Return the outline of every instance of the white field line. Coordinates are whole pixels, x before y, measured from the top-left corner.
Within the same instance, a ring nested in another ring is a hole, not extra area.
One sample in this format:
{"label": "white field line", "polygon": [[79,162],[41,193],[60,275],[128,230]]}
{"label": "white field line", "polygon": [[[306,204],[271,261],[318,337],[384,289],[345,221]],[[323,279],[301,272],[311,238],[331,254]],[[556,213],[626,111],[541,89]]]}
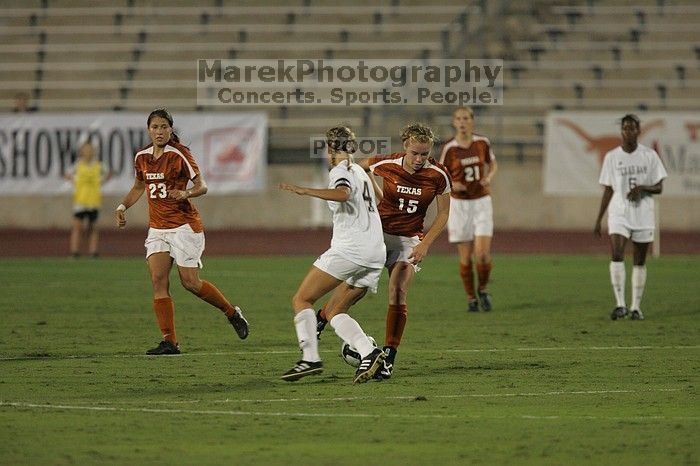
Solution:
{"label": "white field line", "polygon": [[700,417],[674,416],[632,416],[628,417],[612,416],[596,416],[586,415],[582,416],[532,415],[496,416],[461,414],[457,415],[387,414],[365,413],[324,413],[290,412],[283,411],[277,412],[246,411],[236,410],[202,410],[128,407],[69,405],[40,404],[17,402],[0,402],[0,408],[7,407],[20,409],[96,411],[101,412],[129,412],[163,414],[191,414],[195,415],[236,416],[282,417],[333,418],[403,418],[454,419],[459,418],[482,419],[513,419],[536,420],[570,420],[574,419],[597,420],[634,421],[680,420],[697,421]]}
{"label": "white field line", "polygon": [[[647,350],[691,350],[700,349],[700,345],[667,345],[665,346],[599,346],[577,347],[534,347],[463,349],[424,349],[420,352],[445,353],[477,353],[500,352],[547,352],[570,351],[624,351]],[[0,361],[41,360],[99,359],[147,358],[154,358],[144,354],[98,355],[49,355],[0,357]],[[178,355],[171,355],[167,357],[191,357],[214,356],[249,355],[262,354],[266,355],[283,354],[298,354],[299,350],[276,350],[271,351],[242,351],[220,352],[202,352],[186,353]],[[335,353],[335,350],[322,350],[321,353]]]}
{"label": "white field line", "polygon": [[40,404],[17,402],[8,402],[0,401],[0,407],[13,407],[21,409],[42,409],[99,411],[108,412],[133,412],[167,414],[223,415],[240,416],[261,416],[284,417],[311,417],[342,418],[380,418],[384,417],[395,418],[454,418],[459,417],[456,415],[431,415],[403,414],[390,414],[382,415],[374,413],[323,413],[271,412],[249,411],[217,410],[196,410],[180,409],[124,407],[104,406],[59,405],[47,404]]}
{"label": "white field line", "polygon": [[[143,403],[148,404],[201,404],[251,403],[255,404],[264,403],[300,403],[339,402],[375,400],[416,400],[421,395],[400,395],[398,396],[371,396],[296,398],[252,399],[237,399],[205,400],[201,399],[185,400],[153,400],[145,401],[141,400],[127,401],[80,401],[84,403],[99,405],[118,405]],[[590,390],[556,391],[537,392],[470,394],[440,395],[431,395],[430,398],[441,399],[470,398],[496,398],[519,397],[586,395],[617,394],[647,393],[654,392],[679,392],[685,390],[682,388],[652,388],[643,390],[628,390],[624,389],[612,390]]]}

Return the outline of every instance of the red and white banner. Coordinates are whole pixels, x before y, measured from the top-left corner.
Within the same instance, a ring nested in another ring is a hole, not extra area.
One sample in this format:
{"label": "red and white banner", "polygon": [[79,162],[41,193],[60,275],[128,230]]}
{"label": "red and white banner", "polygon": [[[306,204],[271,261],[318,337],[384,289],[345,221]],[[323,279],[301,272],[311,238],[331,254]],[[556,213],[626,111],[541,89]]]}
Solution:
{"label": "red and white banner", "polygon": [[[112,171],[113,177],[103,185],[103,194],[124,194],[132,187],[134,176],[133,164],[135,153],[150,142],[146,125],[147,113],[48,113],[0,114],[0,195],[45,195],[71,192],[72,186],[62,178],[75,161],[79,146],[88,139],[96,146],[98,155],[106,170]],[[174,113],[174,128],[181,141],[190,148],[209,187],[209,195],[257,192],[265,190],[267,161],[267,116],[263,113]]]}
{"label": "red and white banner", "polygon": [[[621,144],[620,123],[623,114],[619,112],[552,112],[547,115],[546,124],[544,175],[544,193],[556,195],[601,195],[602,189],[598,182],[602,162],[606,153]],[[660,156],[668,173],[668,177],[664,182],[663,196],[688,197],[700,197],[700,112],[648,112],[637,114],[641,121],[641,134],[638,142],[655,149]]]}

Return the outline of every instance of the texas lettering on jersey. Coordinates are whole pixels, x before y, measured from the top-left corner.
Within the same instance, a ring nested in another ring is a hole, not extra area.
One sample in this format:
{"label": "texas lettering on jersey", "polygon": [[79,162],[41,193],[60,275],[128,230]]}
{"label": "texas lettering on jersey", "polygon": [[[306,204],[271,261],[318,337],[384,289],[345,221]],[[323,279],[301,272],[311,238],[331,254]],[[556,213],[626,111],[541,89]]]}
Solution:
{"label": "texas lettering on jersey", "polygon": [[134,162],[136,178],[145,183],[149,207],[149,224],[150,228],[165,229],[175,228],[188,223],[196,233],[204,230],[198,211],[189,199],[178,200],[168,197],[168,190],[186,190],[189,181],[199,176],[200,172],[197,164],[187,147],[176,143],[169,143],[165,148],[163,154],[156,160],[153,156],[153,145],[136,153]]}
{"label": "texas lettering on jersey", "polygon": [[487,165],[491,164],[495,158],[488,138],[474,134],[468,146],[461,145],[454,139],[448,141],[442,149],[440,162],[446,167],[453,183],[460,183],[466,187],[466,191],[452,191],[451,196],[458,199],[477,199],[490,194],[489,186],[482,186],[480,181],[487,172]]}
{"label": "texas lettering on jersey", "polygon": [[400,236],[422,236],[424,219],[428,208],[436,196],[450,192],[450,183],[448,174],[444,167],[430,157],[422,169],[412,174],[408,173],[403,167],[403,159],[405,152],[376,156],[368,158],[370,168],[375,175],[383,178],[383,198],[378,207],[384,233]]}

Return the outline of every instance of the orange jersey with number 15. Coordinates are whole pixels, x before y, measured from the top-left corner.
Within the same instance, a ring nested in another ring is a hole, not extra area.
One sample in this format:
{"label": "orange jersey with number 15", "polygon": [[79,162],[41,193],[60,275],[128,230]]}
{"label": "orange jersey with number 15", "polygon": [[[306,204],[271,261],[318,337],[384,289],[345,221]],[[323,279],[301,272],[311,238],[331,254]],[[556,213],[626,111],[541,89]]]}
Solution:
{"label": "orange jersey with number 15", "polygon": [[446,167],[453,183],[460,183],[466,186],[466,191],[452,190],[452,197],[459,199],[477,199],[490,194],[489,188],[484,186],[480,183],[481,178],[486,174],[486,165],[490,165],[495,158],[488,139],[482,136],[474,134],[468,147],[462,146],[454,139],[447,142],[442,150],[440,162]]}
{"label": "orange jersey with number 15", "polygon": [[195,233],[203,231],[203,226],[198,211],[189,199],[177,200],[168,197],[168,190],[186,190],[188,182],[201,173],[192,155],[186,147],[180,144],[171,142],[165,147],[164,152],[157,160],[153,159],[153,145],[136,153],[134,163],[136,179],[145,182],[149,208],[149,227],[159,229],[172,229],[188,223]]}
{"label": "orange jersey with number 15", "polygon": [[383,198],[378,207],[384,232],[392,235],[412,237],[416,236],[423,237],[423,225],[427,209],[436,196],[450,192],[450,179],[444,167],[431,158],[427,160],[423,168],[412,174],[403,169],[403,159],[405,152],[384,155],[374,156],[368,159],[370,169],[377,176],[383,178]]}

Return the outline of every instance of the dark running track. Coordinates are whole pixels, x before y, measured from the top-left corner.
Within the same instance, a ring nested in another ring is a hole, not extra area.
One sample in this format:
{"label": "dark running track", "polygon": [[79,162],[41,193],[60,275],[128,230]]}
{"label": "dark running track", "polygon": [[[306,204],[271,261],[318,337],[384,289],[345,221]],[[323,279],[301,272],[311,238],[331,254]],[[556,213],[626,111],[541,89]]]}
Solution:
{"label": "dark running track", "polygon": [[[331,232],[327,229],[316,229],[298,230],[232,230],[206,231],[206,256],[221,255],[319,255],[329,247]],[[591,232],[573,231],[495,231],[493,243],[493,254],[609,254],[608,237],[596,238]],[[0,257],[19,256],[68,256],[69,230],[21,230],[5,229],[0,231]],[[146,229],[134,228],[121,231],[114,229],[102,230],[100,240],[100,254],[107,257],[124,256],[140,256],[144,254],[143,244],[146,236]],[[661,232],[661,255],[700,254],[700,232]],[[431,248],[431,253],[456,253],[454,246],[448,244],[446,231]]]}

